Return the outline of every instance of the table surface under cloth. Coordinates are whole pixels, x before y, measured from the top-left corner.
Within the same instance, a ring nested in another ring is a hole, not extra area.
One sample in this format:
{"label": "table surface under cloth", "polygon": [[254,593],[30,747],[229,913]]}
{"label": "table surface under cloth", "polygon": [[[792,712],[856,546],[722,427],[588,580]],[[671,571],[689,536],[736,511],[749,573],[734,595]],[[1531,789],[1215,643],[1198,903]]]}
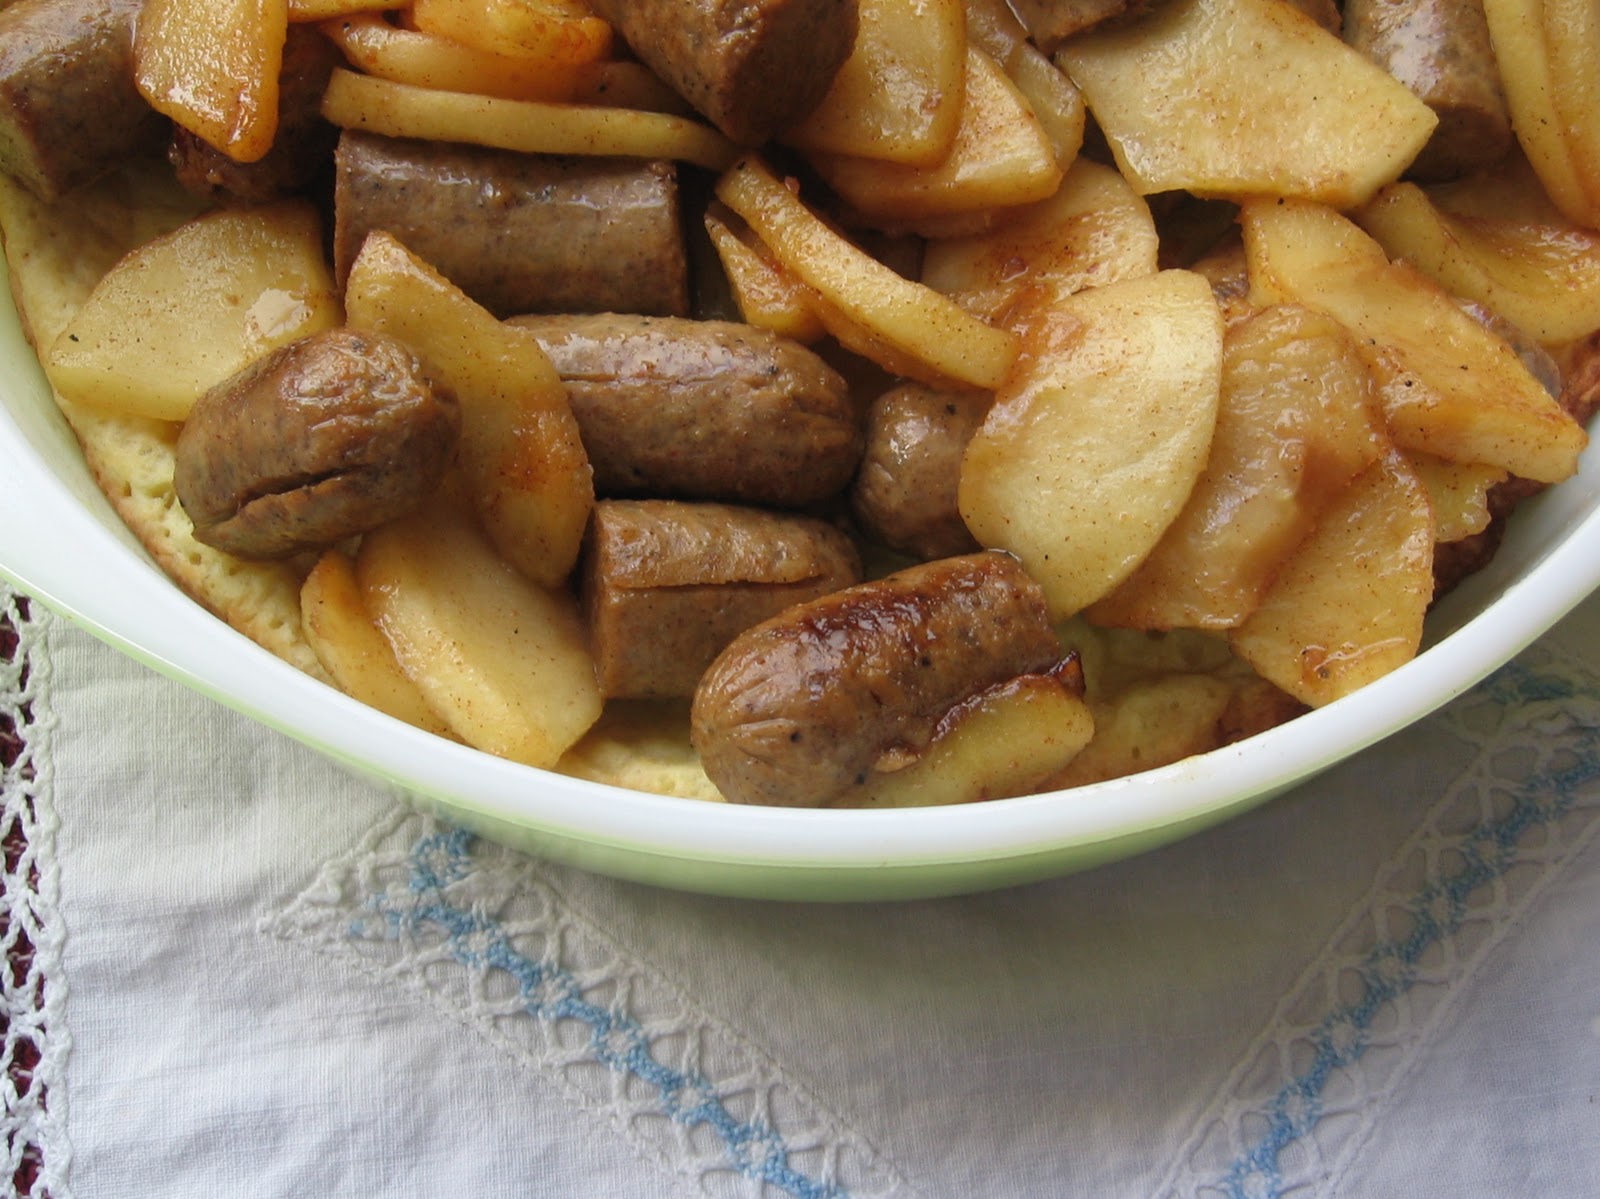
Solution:
{"label": "table surface under cloth", "polygon": [[717,1197],[1164,1199],[1171,1197],[1595,1199],[1600,1180],[1600,600],[1591,601],[1516,661],[1433,717],[1263,807],[1181,844],[1072,877],[984,895],[925,902],[832,906],[711,899],[622,883],[526,858],[437,822],[300,746],[160,677],[9,591],[0,595],[15,636],[0,646],[0,740],[5,752],[7,1169],[16,1193],[64,1199],[443,1196],[650,1199]]}

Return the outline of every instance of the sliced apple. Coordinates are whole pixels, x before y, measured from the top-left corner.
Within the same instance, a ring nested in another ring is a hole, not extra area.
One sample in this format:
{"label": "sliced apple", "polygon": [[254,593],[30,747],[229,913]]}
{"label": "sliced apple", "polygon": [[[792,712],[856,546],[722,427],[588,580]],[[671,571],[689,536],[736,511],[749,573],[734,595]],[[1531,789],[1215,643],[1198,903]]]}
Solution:
{"label": "sliced apple", "polygon": [[322,114],[334,124],[392,137],[465,143],[526,153],[676,159],[719,171],[734,159],[735,150],[721,134],[700,122],[674,114],[586,104],[513,99],[417,86],[336,68],[324,92]]}
{"label": "sliced apple", "polygon": [[965,14],[961,0],[860,0],[856,44],[817,109],[783,135],[783,141],[804,151],[842,154],[919,165],[937,164],[949,151],[960,119],[966,66]]}
{"label": "sliced apple", "polygon": [[1044,589],[1053,619],[1066,618],[1101,597],[1128,576],[1155,545],[1186,502],[1206,463],[1215,424],[1220,384],[1222,328],[1218,307],[1207,282],[1192,272],[1169,271],[1081,292],[1040,313],[1025,355],[966,450],[957,494],[960,513],[979,543],[1012,551]]}
{"label": "sliced apple", "polygon": [[428,706],[416,684],[402,671],[389,643],[379,631],[367,611],[351,558],[340,549],[326,551],[304,581],[300,597],[303,630],[311,649],[338,687],[351,697],[389,715],[437,735],[454,737],[447,724]]}
{"label": "sliced apple", "polygon": [[830,331],[891,371],[932,383],[952,382],[993,389],[1007,376],[1019,348],[1016,334],[988,325],[929,287],[907,279],[860,249],[817,216],[758,156],[746,156],[725,173],[716,184],[716,196],[749,224],[788,275],[816,291],[821,302],[816,311]]}
{"label": "sliced apple", "polygon": [[134,43],[134,69],[136,86],[149,105],[229,157],[242,162],[258,161],[272,146],[278,126],[279,80],[288,21],[287,0],[149,0],[141,7]]}
{"label": "sliced apple", "polygon": [[540,63],[464,44],[433,33],[401,28],[377,13],[345,14],[319,24],[319,28],[340,50],[348,61],[367,75],[416,86],[521,100],[571,101],[577,99],[588,66]]}
{"label": "sliced apple", "polygon": [[1054,147],[1024,96],[990,56],[970,45],[966,50],[965,99],[950,150],[933,165],[910,165],[859,157],[812,152],[811,163],[836,192],[866,220],[915,230],[920,220],[1034,203],[1054,194],[1063,174]]}
{"label": "sliced apple", "polygon": [[1523,365],[1513,348],[1471,316],[1442,288],[1406,262],[1389,262],[1381,247],[1348,219],[1325,206],[1307,202],[1261,200],[1244,204],[1241,214],[1254,302],[1292,301],[1327,312],[1352,330],[1378,382],[1391,438],[1403,449],[1427,452],[1449,460],[1500,467],[1526,478],[1552,483],[1572,475],[1588,436]]}
{"label": "sliced apple", "polygon": [[1543,0],[1544,35],[1551,68],[1550,75],[1553,107],[1562,124],[1562,131],[1578,182],[1585,195],[1591,228],[1600,223],[1600,139],[1600,69],[1600,7],[1591,0]]}
{"label": "sliced apple", "polygon": [[126,255],[102,278],[43,356],[43,366],[53,385],[70,400],[130,415],[180,422],[202,394],[268,352],[342,321],[334,280],[323,255],[319,217],[307,203],[285,202],[266,206],[215,210],[198,216]]}
{"label": "sliced apple", "polygon": [[425,362],[431,374],[456,395],[463,416],[458,455],[470,498],[490,537],[504,557],[531,580],[551,587],[567,577],[575,564],[593,501],[592,471],[562,381],[532,331],[499,321],[387,233],[371,234],[353,264],[346,286],[346,304],[350,326],[386,333],[407,343]]}
{"label": "sliced apple", "polygon": [[1010,326],[1031,310],[1050,305],[1084,288],[1157,273],[1158,234],[1148,205],[1115,170],[1085,158],[1074,162],[1054,196],[1017,212],[992,232],[931,242],[924,252],[921,280],[985,321]]}
{"label": "sliced apple", "polygon": [[1173,0],[1136,22],[1095,28],[1064,43],[1055,57],[1082,91],[1124,173],[1143,195],[1179,189],[1210,196],[1282,195],[1314,198],[1339,207],[1359,203],[1402,173],[1429,138],[1438,119],[1415,94],[1292,5],[1276,0]]}
{"label": "sliced apple", "polygon": [[1206,467],[1182,511],[1155,548],[1128,579],[1086,613],[1096,623],[1155,629],[1186,627],[1225,629],[1241,623],[1254,609],[1284,560],[1313,528],[1322,510],[1388,448],[1382,414],[1366,367],[1348,331],[1330,316],[1295,305],[1266,308],[1230,326],[1224,340],[1221,392],[1215,435]]}
{"label": "sliced apple", "polygon": [[1007,0],[965,0],[968,40],[999,63],[1027,100],[1056,151],[1058,161],[1064,169],[1072,163],[1081,148],[1086,127],[1086,108],[1081,91],[1033,42]]}
{"label": "sliced apple", "polygon": [[1411,660],[1420,645],[1424,616],[1433,594],[1432,551],[1435,527],[1426,489],[1399,454],[1389,454],[1357,478],[1288,561],[1258,608],[1230,637],[1235,651],[1264,677],[1310,706],[1321,706],[1352,693]]}
{"label": "sliced apple", "polygon": [[[1600,327],[1600,233],[1578,227],[1562,218],[1553,221],[1503,220],[1454,214],[1435,204],[1428,191],[1404,181],[1385,187],[1373,200],[1352,214],[1354,220],[1376,240],[1391,258],[1404,258],[1453,295],[1481,303],[1542,343],[1571,341]],[[1468,184],[1462,183],[1453,190],[1456,203],[1472,203],[1461,196]]]}
{"label": "sliced apple", "polygon": [[489,753],[547,769],[597,721],[603,707],[576,601],[568,591],[541,588],[510,567],[480,531],[469,510],[444,498],[364,537],[354,565],[364,606],[427,703],[464,742]]}
{"label": "sliced apple", "polygon": [[[1600,197],[1588,196],[1569,145],[1562,116],[1556,107],[1554,68],[1545,34],[1544,14],[1547,0],[1483,0],[1484,11],[1515,134],[1528,160],[1554,204],[1573,222],[1593,228],[1600,215]],[[1580,69],[1592,75],[1592,61]]]}
{"label": "sliced apple", "polygon": [[830,806],[841,807],[925,807],[982,801],[1030,793],[1067,766],[1091,741],[1095,723],[1080,690],[1051,673],[1024,675],[981,692],[946,716],[929,746],[916,760],[901,769],[870,774],[862,785],[850,789]]}
{"label": "sliced apple", "polygon": [[598,61],[609,53],[614,39],[611,26],[575,0],[411,0],[410,14],[418,29],[466,45],[555,67]]}
{"label": "sliced apple", "polygon": [[1483,531],[1491,520],[1489,493],[1507,478],[1507,471],[1491,466],[1450,462],[1431,455],[1413,452],[1407,455],[1411,468],[1427,491],[1435,518],[1435,540],[1439,543],[1454,542]]}
{"label": "sliced apple", "polygon": [[734,299],[745,322],[807,345],[823,337],[825,329],[807,299],[807,290],[782,273],[755,237],[746,238],[716,212],[708,210],[704,218],[706,230],[718,255]]}

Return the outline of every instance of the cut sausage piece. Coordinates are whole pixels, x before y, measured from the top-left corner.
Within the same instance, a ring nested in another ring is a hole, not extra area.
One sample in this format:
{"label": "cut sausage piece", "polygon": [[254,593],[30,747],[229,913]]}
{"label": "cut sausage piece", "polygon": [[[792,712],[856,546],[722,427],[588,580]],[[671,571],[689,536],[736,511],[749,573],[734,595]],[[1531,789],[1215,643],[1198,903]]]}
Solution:
{"label": "cut sausage piece", "polygon": [[533,331],[563,379],[593,469],[597,492],[604,495],[699,498],[784,507],[801,507],[837,494],[847,487],[862,453],[862,421],[843,378],[814,353],[795,342],[741,323],[606,314],[587,316],[524,316],[513,321]]}
{"label": "cut sausage piece", "polygon": [[735,142],[758,146],[809,113],[822,99],[854,45],[858,24],[857,0],[592,0],[593,9],[613,25],[636,54],[679,94]]}
{"label": "cut sausage piece", "polygon": [[923,560],[969,553],[980,548],[960,515],[957,499],[961,463],[966,448],[993,403],[990,393],[939,389],[910,382],[890,389],[875,399],[868,413],[866,447],[851,495],[852,508],[865,533],[887,547]]}
{"label": "cut sausage piece", "polygon": [[145,102],[135,87],[132,60],[134,22],[143,0],[20,0],[0,11],[0,169],[44,199],[52,199],[96,178],[134,154],[159,148],[166,124]]}
{"label": "cut sausage piece", "polygon": [[497,316],[534,312],[624,312],[682,316],[688,311],[688,270],[675,165],[669,162],[531,155],[455,144],[389,138],[348,129],[341,135],[335,158],[335,267],[342,282],[369,232],[384,229]]}
{"label": "cut sausage piece", "polygon": [[1344,7],[1343,39],[1408,87],[1439,116],[1439,124],[1407,173],[1418,179],[1452,179],[1500,161],[1512,143],[1512,129],[1481,0],[1348,0]]}
{"label": "cut sausage piece", "polygon": [[927,563],[791,608],[736,637],[710,666],[696,691],[691,712],[691,738],[708,776],[730,801],[781,806],[821,806],[883,765],[903,764],[927,748],[943,715],[961,701],[998,682],[1051,668],[1062,656],[1062,647],[1047,617],[1043,592],[1010,555],[991,551]]}
{"label": "cut sausage piece", "polygon": [[840,530],[820,520],[721,504],[610,500],[595,505],[583,573],[582,592],[599,684],[606,697],[641,698],[690,697],[709,662],[737,633],[789,607],[859,582],[862,568],[854,546]]}
{"label": "cut sausage piece", "polygon": [[315,183],[326,182],[327,165],[338,138],[338,129],[323,117],[319,106],[332,71],[343,59],[333,44],[312,26],[291,23],[284,46],[279,88],[279,116],[272,148],[255,162],[238,162],[186,128],[174,125],[168,155],[183,186],[193,193],[213,202],[263,202],[309,190]]}

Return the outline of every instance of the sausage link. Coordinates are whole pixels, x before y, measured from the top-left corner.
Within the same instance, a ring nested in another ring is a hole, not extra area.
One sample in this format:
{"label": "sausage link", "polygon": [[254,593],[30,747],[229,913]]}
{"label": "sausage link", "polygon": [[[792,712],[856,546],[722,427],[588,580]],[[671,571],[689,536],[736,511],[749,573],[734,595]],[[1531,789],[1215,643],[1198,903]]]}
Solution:
{"label": "sausage link", "polygon": [[1512,129],[1481,0],[1348,0],[1344,7],[1343,40],[1405,84],[1438,115],[1439,125],[1407,173],[1418,179],[1452,179],[1499,161],[1511,146]]}
{"label": "sausage link", "polygon": [[818,519],[722,504],[655,500],[604,500],[595,505],[582,574],[582,595],[599,684],[607,698],[689,698],[707,666],[735,635],[792,605],[814,599],[860,581],[860,559],[852,542],[838,529]]}
{"label": "sausage link", "polygon": [[693,696],[690,734],[708,776],[730,801],[781,806],[821,806],[867,776],[885,758],[902,761],[925,750],[944,714],[967,697],[1005,679],[1050,668],[1063,654],[1047,615],[1043,592],[1010,555],[989,551],[919,565],[789,609],[733,639],[707,671]]}
{"label": "sausage link", "polygon": [[341,135],[335,157],[335,268],[342,281],[370,231],[385,229],[485,307],[501,316],[533,312],[629,312],[683,316],[688,310],[688,265],[681,221],[676,169],[673,163],[532,155],[453,144],[389,138],[348,129]]}
{"label": "sausage link", "polygon": [[892,388],[875,399],[867,415],[866,447],[851,495],[852,509],[865,534],[885,546],[923,560],[968,553],[980,548],[960,516],[957,499],[961,463],[967,445],[981,424],[993,400],[989,393],[936,389],[916,382]]}
{"label": "sausage link", "polygon": [[135,87],[132,56],[134,23],[143,0],[19,0],[0,11],[0,169],[46,200],[55,198],[91,181],[132,155],[158,149],[166,124],[146,103]]}
{"label": "sausage link", "polygon": [[797,508],[836,495],[849,484],[862,450],[861,417],[842,377],[814,353],[793,341],[735,322],[603,314],[587,316],[524,316],[513,320],[536,334],[562,378],[594,470],[596,491],[605,495],[711,499],[750,504]]}
{"label": "sausage link", "polygon": [[634,52],[678,93],[736,143],[760,145],[810,112],[822,99],[854,45],[858,26],[857,0],[592,0],[593,9],[614,26]]}
{"label": "sausage link", "polygon": [[205,393],[186,419],[175,446],[174,488],[199,541],[244,558],[276,558],[327,545],[377,526],[411,509],[435,487],[453,456],[459,431],[459,409],[453,396],[432,386],[415,355],[398,341],[379,335],[334,328],[282,347]]}

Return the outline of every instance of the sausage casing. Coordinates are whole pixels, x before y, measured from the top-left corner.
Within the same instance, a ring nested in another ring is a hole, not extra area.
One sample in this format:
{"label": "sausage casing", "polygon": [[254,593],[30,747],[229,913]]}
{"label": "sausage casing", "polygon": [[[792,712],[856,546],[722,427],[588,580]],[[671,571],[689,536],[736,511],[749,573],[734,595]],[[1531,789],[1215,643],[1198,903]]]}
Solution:
{"label": "sausage casing", "polygon": [[1403,83],[1439,116],[1439,124],[1408,172],[1419,179],[1451,179],[1500,161],[1512,143],[1509,114],[1481,0],[1348,0],[1344,7],[1343,39]]}
{"label": "sausage casing", "polygon": [[166,125],[140,96],[134,83],[133,58],[134,23],[143,0],[21,0],[0,10],[0,171],[13,176],[31,191],[49,200],[97,177],[134,153],[157,148]]}
{"label": "sausage casing", "polygon": [[989,551],[922,564],[791,608],[734,638],[708,669],[694,695],[690,734],[708,776],[730,801],[781,806],[820,806],[861,780],[886,756],[918,755],[931,740],[942,716],[964,699],[1003,680],[1049,668],[1062,657],[1061,645],[1047,617],[1043,592],[1010,555]]}
{"label": "sausage casing", "polygon": [[814,353],[795,342],[738,322],[604,315],[585,316],[530,316],[514,320],[534,332],[562,378],[594,470],[596,490],[603,495],[693,498],[797,508],[837,494],[849,484],[862,450],[861,417],[843,378]]}
{"label": "sausage casing", "polygon": [[312,335],[274,351],[203,395],[183,425],[175,449],[174,488],[199,541],[245,558],[273,558],[328,545],[409,511],[435,487],[454,453],[459,432],[459,408],[453,396],[433,386],[413,352],[390,337],[338,328]]}
{"label": "sausage casing", "polygon": [[860,560],[852,542],[838,529],[818,519],[721,504],[658,500],[597,502],[591,523],[582,574],[582,592],[599,684],[607,698],[689,698],[709,662],[735,635],[791,605],[819,597],[860,581]]}
{"label": "sausage casing", "polygon": [[989,393],[938,389],[919,383],[906,383],[890,389],[874,399],[867,417],[866,449],[850,496],[853,510],[865,533],[885,546],[923,560],[973,552],[979,547],[960,515],[957,499],[961,463],[967,445],[982,423],[993,401]]}
{"label": "sausage casing", "polygon": [[593,9],[613,25],[643,61],[732,140],[747,145],[760,144],[810,112],[820,102],[853,47],[858,27],[857,0],[593,0]]}
{"label": "sausage casing", "polygon": [[534,155],[453,144],[389,138],[348,129],[341,135],[335,158],[335,268],[342,281],[370,231],[386,230],[499,317],[531,312],[626,312],[680,316],[688,311],[688,270],[674,163]]}

